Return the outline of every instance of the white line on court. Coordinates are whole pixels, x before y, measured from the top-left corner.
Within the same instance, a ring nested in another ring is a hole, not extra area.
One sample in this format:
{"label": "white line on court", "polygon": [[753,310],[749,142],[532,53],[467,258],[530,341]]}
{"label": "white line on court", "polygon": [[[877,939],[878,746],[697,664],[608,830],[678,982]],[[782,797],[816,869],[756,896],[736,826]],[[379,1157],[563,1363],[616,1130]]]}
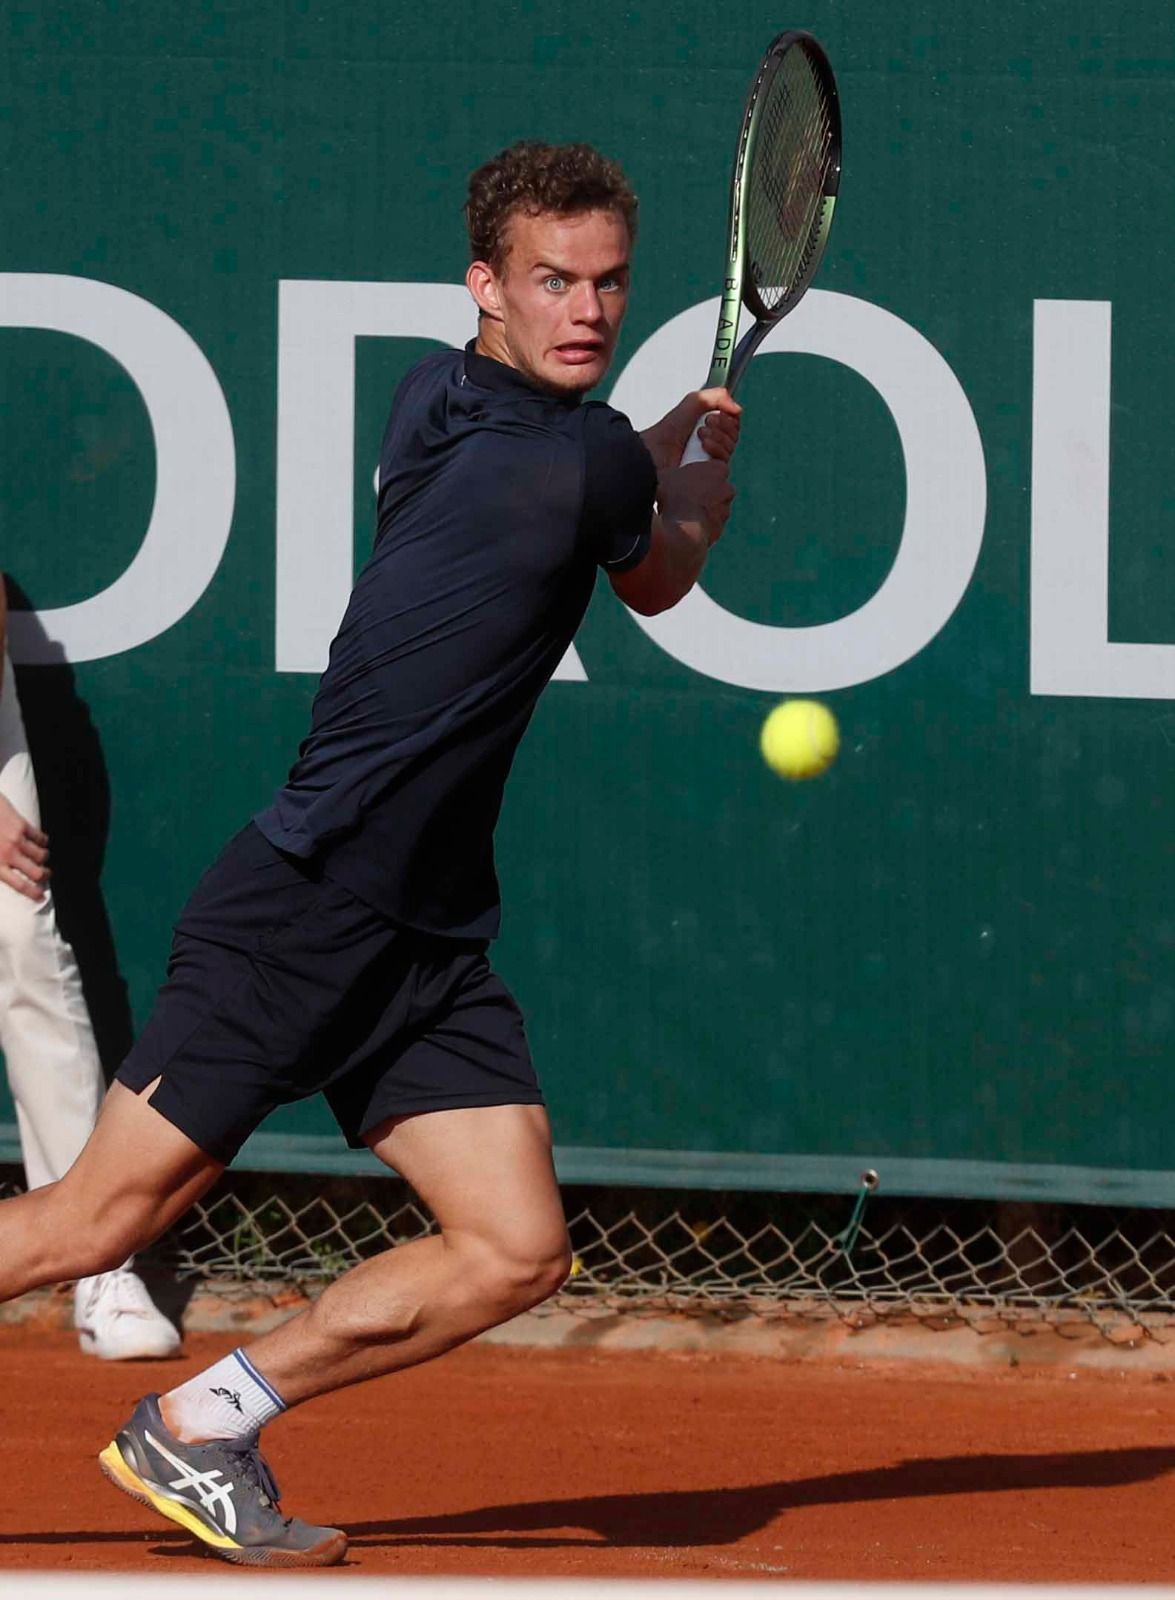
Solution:
{"label": "white line on court", "polygon": [[[265,1600],[334,1600],[360,1591],[372,1598],[377,1592],[404,1600],[504,1600],[508,1595],[523,1600],[620,1600],[631,1591],[656,1592],[656,1600],[714,1600],[734,1594],[766,1600],[861,1600],[862,1595],[874,1594],[881,1600],[1175,1600],[1175,1588],[1155,1585],[1073,1585],[894,1583],[639,1579],[592,1580],[409,1578],[315,1573],[242,1575],[238,1581],[261,1581]],[[0,1571],[0,1591],[6,1600],[81,1600],[83,1593],[87,1600],[223,1600],[227,1571],[207,1576],[63,1573],[22,1574]]]}

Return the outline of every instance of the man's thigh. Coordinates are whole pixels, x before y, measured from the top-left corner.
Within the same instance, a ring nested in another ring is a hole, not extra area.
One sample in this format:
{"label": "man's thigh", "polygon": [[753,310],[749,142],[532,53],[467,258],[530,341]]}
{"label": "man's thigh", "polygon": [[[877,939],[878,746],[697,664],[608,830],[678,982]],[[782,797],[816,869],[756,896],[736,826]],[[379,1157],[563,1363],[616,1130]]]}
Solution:
{"label": "man's thigh", "polygon": [[408,1181],[433,1214],[443,1231],[470,1234],[505,1246],[521,1254],[544,1256],[561,1250],[567,1237],[564,1216],[553,1164],[550,1127],[546,1108],[535,1104],[506,1104],[439,1111],[396,1118],[373,1131],[367,1142],[378,1158]]}
{"label": "man's thigh", "polygon": [[70,1213],[76,1214],[78,1228],[84,1231],[96,1223],[127,1234],[129,1249],[166,1231],[222,1174],[224,1165],[208,1155],[150,1105],[149,1100],[115,1082],[108,1093],[91,1136],[72,1168],[54,1188],[54,1202],[67,1226]]}

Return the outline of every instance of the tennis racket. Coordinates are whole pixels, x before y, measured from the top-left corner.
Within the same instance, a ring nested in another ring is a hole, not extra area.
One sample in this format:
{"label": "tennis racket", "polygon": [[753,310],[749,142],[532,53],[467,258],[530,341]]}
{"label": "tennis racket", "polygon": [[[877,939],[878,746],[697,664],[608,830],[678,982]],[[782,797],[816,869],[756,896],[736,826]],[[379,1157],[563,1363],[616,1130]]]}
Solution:
{"label": "tennis racket", "polygon": [[[803,30],[782,32],[768,47],[748,96],[737,145],[731,189],[728,262],[707,387],[724,386],[732,393],[767,332],[795,307],[811,283],[827,243],[841,173],[841,126],[836,82],[827,57],[817,39]],[[682,465],[709,458],[695,432],[682,455]],[[756,319],[746,334],[735,345],[742,306]]]}

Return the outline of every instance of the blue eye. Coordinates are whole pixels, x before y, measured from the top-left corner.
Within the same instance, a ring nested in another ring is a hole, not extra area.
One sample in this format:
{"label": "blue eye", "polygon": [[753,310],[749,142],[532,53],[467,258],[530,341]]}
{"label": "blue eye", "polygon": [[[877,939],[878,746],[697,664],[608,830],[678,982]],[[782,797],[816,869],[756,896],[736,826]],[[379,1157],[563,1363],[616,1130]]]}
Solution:
{"label": "blue eye", "polygon": [[546,287],[553,292],[561,292],[565,287],[565,280],[560,276],[556,275],[552,275],[543,281]]}

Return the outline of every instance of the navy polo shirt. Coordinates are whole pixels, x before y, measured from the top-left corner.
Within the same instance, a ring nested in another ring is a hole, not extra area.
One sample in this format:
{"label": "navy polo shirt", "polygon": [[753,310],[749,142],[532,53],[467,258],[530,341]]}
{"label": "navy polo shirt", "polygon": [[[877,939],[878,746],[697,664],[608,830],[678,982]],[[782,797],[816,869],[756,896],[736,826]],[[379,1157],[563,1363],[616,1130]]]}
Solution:
{"label": "navy polo shirt", "polygon": [[600,566],[620,572],[638,564],[647,552],[657,475],[647,450],[624,416],[604,404],[555,397],[534,387],[516,370],[477,353],[472,346],[429,356],[410,371],[396,393],[382,446],[377,529],[373,553],[357,580],[313,705],[311,727],[287,782],[254,821],[274,846],[295,857],[320,860],[324,873],[396,922],[430,933],[480,939],[496,935],[500,912],[492,842],[506,777],[535,705],[581,622]]}

